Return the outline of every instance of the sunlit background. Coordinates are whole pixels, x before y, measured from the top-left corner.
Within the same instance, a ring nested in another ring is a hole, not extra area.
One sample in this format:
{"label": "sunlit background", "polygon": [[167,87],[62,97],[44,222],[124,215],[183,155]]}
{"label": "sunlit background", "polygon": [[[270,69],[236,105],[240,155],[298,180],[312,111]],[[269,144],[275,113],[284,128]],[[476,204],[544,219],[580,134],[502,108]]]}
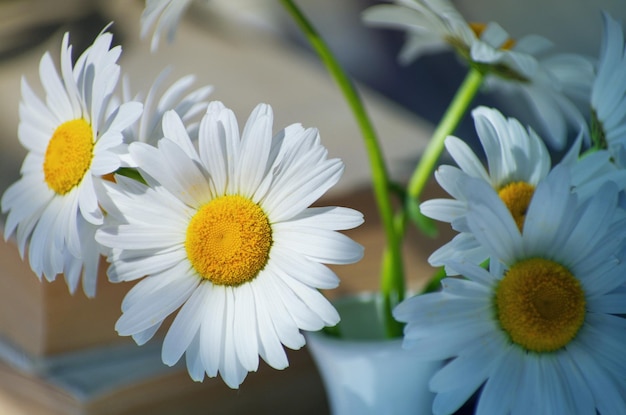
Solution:
{"label": "sunlit background", "polygon": [[[26,153],[19,143],[17,135],[20,81],[23,76],[42,97],[38,68],[41,57],[47,50],[57,62],[63,33],[69,30],[75,58],[108,23],[123,51],[119,63],[134,92],[146,90],[165,67],[171,66],[170,82],[190,73],[197,76],[196,87],[209,84],[215,87],[210,99],[220,100],[236,112],[241,125],[258,102],[265,102],[273,106],[275,131],[295,122],[320,129],[323,144],[328,147],[330,157],[341,157],[346,165],[344,177],[331,192],[330,197],[340,197],[368,185],[369,169],[359,133],[352,116],[336,87],[278,2],[269,0],[197,0],[184,16],[173,44],[162,42],[157,54],[150,53],[148,40],[139,38],[139,18],[144,5],[144,0],[0,0],[0,194],[19,177],[19,169]],[[299,4],[329,43],[348,72],[356,79],[381,140],[388,166],[396,180],[406,179],[432,131],[464,76],[466,69],[450,51],[426,56],[407,66],[400,66],[395,59],[405,39],[401,32],[364,27],[359,16],[364,9],[381,1],[367,0],[298,0]],[[456,0],[455,4],[468,20],[482,22],[496,21],[515,38],[535,32],[553,41],[557,51],[582,53],[596,58],[601,36],[601,9],[609,12],[617,19],[626,20],[626,0]],[[381,242],[377,235],[363,233],[353,237],[367,247],[375,246],[373,261],[353,265],[360,280],[343,278],[352,271],[341,270],[342,284],[338,290],[376,289],[378,252]],[[474,104],[497,105],[506,115],[519,117],[526,122],[532,121],[524,105],[499,96],[481,94]],[[421,257],[409,255],[407,269],[416,274],[432,248],[420,243]],[[474,144],[476,139],[471,118],[467,116],[455,134]],[[375,221],[375,208],[358,207],[366,212],[366,225]],[[118,318],[119,304],[112,304],[112,319]],[[6,320],[0,303],[0,333]],[[22,324],[30,324],[24,316],[12,317]],[[321,396],[321,384],[314,378],[317,393]],[[227,395],[234,400],[243,396]],[[60,293],[67,295],[64,285]]]}

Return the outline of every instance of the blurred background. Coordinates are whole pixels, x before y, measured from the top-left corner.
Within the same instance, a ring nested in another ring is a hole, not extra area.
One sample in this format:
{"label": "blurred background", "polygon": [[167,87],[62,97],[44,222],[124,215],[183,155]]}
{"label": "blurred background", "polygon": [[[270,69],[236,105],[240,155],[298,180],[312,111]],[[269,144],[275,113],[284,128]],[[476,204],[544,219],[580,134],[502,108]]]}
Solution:
{"label": "blurred background", "polygon": [[[138,14],[144,5],[144,0],[0,0],[0,140],[1,190],[18,177],[18,169],[24,153],[16,137],[20,77],[25,76],[33,88],[38,86],[37,66],[43,51],[50,50],[56,59],[63,31],[70,31],[76,57],[108,22],[114,21],[112,30],[125,49],[121,63],[136,89],[146,88],[162,68],[169,64],[174,65],[174,74],[197,73],[200,82],[216,85],[215,99],[236,101],[225,103],[236,107],[242,101],[242,118],[252,107],[252,99],[271,100],[274,95],[291,95],[294,90],[281,86],[280,79],[270,80],[259,71],[275,72],[280,62],[264,65],[263,59],[291,59],[294,54],[318,72],[320,79],[325,82],[323,70],[309,49],[305,41],[277,1],[263,0],[196,0],[185,15],[177,39],[184,39],[172,45],[163,44],[155,57],[147,53],[148,42],[140,43]],[[299,4],[328,41],[349,73],[370,92],[397,105],[396,113],[406,111],[423,130],[411,154],[396,152],[389,160],[401,176],[415,161],[432,124],[437,122],[465,74],[465,68],[450,51],[426,56],[407,66],[398,65],[396,57],[405,37],[400,31],[364,27],[359,14],[366,8],[382,1],[368,0],[299,0]],[[497,0],[458,0],[453,2],[469,21],[498,21],[515,39],[532,32],[542,35],[555,42],[556,50],[597,56],[601,33],[600,10],[606,10],[619,19],[626,20],[626,2],[622,0]],[[195,52],[196,44],[208,44],[217,39],[234,53],[248,40],[259,38],[260,33],[280,51],[276,54],[265,52],[259,41],[250,46],[260,51],[246,67],[243,60],[223,55],[223,50],[207,49]],[[523,104],[504,102],[497,96],[482,94],[477,99],[475,104],[497,105],[524,120],[528,117]],[[242,81],[236,91],[227,91],[223,84],[238,84],[233,76],[272,84],[260,89],[274,94],[256,97],[254,85]],[[295,110],[285,113],[293,117],[284,123],[312,121],[307,126],[325,127],[324,122],[294,112],[301,107],[286,106]],[[473,125],[467,116],[456,134],[475,144]],[[309,109],[323,109],[322,96],[311,96]],[[230,66],[237,66],[230,82],[222,82],[230,60]],[[300,74],[291,73],[294,82],[307,82]],[[362,160],[355,163],[359,170],[367,169]],[[359,141],[348,141],[347,148],[359,146]],[[322,137],[331,136],[336,141],[332,131],[322,131]],[[383,141],[387,140],[385,126],[380,130]],[[350,156],[355,152],[347,151],[336,156]],[[356,174],[362,181],[367,172]],[[357,150],[356,157],[364,156]]]}

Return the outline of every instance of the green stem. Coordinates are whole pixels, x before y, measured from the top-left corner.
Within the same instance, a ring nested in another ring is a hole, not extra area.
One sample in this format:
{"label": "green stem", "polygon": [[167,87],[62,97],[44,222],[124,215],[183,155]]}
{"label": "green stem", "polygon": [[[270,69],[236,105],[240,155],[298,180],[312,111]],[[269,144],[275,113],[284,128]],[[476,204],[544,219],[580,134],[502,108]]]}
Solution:
{"label": "green stem", "polygon": [[438,291],[441,287],[441,282],[447,275],[444,267],[440,267],[431,278],[419,294],[424,294]]}
{"label": "green stem", "polygon": [[407,192],[407,200],[411,203],[417,203],[431,175],[444,148],[444,142],[446,137],[453,133],[474,98],[482,83],[484,76],[482,72],[471,67],[466,77],[453,99],[434,132],[409,182]]}
{"label": "green stem", "polygon": [[371,169],[373,188],[377,206],[386,237],[386,249],[382,261],[381,292],[385,309],[382,314],[385,319],[386,334],[390,337],[397,337],[402,335],[402,326],[391,316],[391,309],[404,298],[404,274],[401,250],[401,241],[394,223],[394,212],[389,190],[390,182],[378,138],[360,97],[353,84],[334,56],[332,52],[316,30],[292,0],[279,0],[301,29],[339,87],[352,111],[361,132]]}

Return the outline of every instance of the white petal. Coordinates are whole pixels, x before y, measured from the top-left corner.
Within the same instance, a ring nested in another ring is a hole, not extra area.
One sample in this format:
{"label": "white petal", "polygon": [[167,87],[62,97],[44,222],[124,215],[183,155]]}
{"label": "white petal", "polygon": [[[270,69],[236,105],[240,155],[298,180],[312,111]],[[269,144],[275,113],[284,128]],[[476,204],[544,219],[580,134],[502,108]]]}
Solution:
{"label": "white petal", "polygon": [[336,232],[321,229],[311,228],[297,228],[291,227],[288,223],[284,224],[278,223],[273,226],[274,235],[273,239],[276,246],[284,246],[285,248],[292,249],[299,253],[319,262],[330,264],[346,264],[353,263],[361,259],[363,255],[363,247],[344,235]]}
{"label": "white petal", "polygon": [[258,323],[259,347],[259,353],[266,362],[272,367],[276,369],[285,369],[288,365],[287,356],[281,343],[274,326],[272,317],[270,313],[270,308],[266,303],[266,296],[259,291],[264,289],[258,284],[251,284],[254,295],[257,313]]}
{"label": "white petal", "polygon": [[222,286],[214,286],[211,284],[201,284],[199,289],[203,290],[206,297],[206,307],[200,333],[200,356],[204,366],[208,375],[213,377],[217,375],[219,369],[222,364],[223,355],[223,351],[226,346],[224,342],[224,326],[226,319],[226,288]]}
{"label": "white petal", "polygon": [[[192,275],[185,275],[184,278],[180,278],[176,281],[165,285],[156,290],[149,295],[138,298],[133,303],[128,305],[121,316],[116,323],[115,328],[120,335],[129,335],[146,330],[164,319],[170,314],[184,303],[191,295],[196,288],[199,282],[198,278]],[[136,292],[140,292],[142,283],[146,281],[144,278],[136,287]]]}
{"label": "white petal", "polygon": [[189,346],[195,336],[201,324],[205,299],[201,290],[195,290],[181,308],[177,314],[168,331],[164,339],[162,349],[162,359],[164,363],[170,366],[176,364],[182,355]]}
{"label": "white petal", "polygon": [[234,321],[233,325],[234,339],[234,344],[238,358],[244,368],[248,371],[256,371],[258,367],[258,349],[257,326],[256,306],[251,284],[244,284],[235,288],[229,288],[233,291],[234,303]]}

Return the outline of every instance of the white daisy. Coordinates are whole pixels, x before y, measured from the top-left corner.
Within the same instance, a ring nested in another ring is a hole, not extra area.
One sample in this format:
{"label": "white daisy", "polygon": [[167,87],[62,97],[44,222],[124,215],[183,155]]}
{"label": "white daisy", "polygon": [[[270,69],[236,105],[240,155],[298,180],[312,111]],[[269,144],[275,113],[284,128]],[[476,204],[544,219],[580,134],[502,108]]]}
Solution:
{"label": "white daisy", "polygon": [[517,93],[527,100],[550,144],[560,151],[565,145],[569,126],[579,130],[586,122],[578,105],[588,101],[593,73],[593,65],[589,59],[573,54],[545,55],[552,45],[546,38],[535,35],[529,35],[514,41],[503,28],[494,22],[488,24],[468,23],[449,0],[395,0],[396,4],[372,6],[365,11],[363,17],[366,23],[377,26],[407,30],[407,41],[400,54],[400,61],[408,64],[424,53],[452,48],[470,65],[487,74],[485,81],[486,89],[495,88],[500,91]]}
{"label": "white daisy", "polygon": [[512,40],[504,29],[494,22],[488,24],[468,23],[449,0],[395,0],[396,4],[372,6],[363,12],[363,21],[374,26],[402,29],[407,30],[407,42],[400,53],[400,58],[403,63],[410,63],[425,52],[429,52],[452,48],[469,63],[492,65],[495,72],[503,76],[517,78],[526,78],[533,73],[537,64],[532,55],[550,46],[547,40],[538,36],[528,36],[516,42]]}
{"label": "white daisy", "polygon": [[306,342],[299,330],[318,330],[339,320],[337,312],[317,289],[334,287],[339,283],[336,275],[323,264],[343,264],[358,261],[362,255],[362,247],[337,231],[356,227],[364,220],[359,212],[341,207],[309,208],[311,204],[339,180],[344,165],[337,159],[327,159],[327,150],[321,145],[318,131],[293,124],[272,137],[273,113],[268,105],[259,105],[250,116],[240,137],[235,115],[218,102],[212,102],[201,122],[199,133],[199,153],[195,150],[178,115],[173,111],[165,114],[163,125],[165,137],[156,148],[142,143],[132,143],[129,150],[150,187],[123,177],[107,185],[115,205],[107,219],[111,221],[97,232],[96,239],[111,250],[109,276],[112,281],[131,281],[147,276],[131,289],[122,305],[123,314],[115,326],[120,335],[132,335],[139,345],[149,340],[167,316],[180,308],[164,339],[162,358],[167,365],[174,365],[185,352],[189,373],[195,381],[220,374],[229,387],[238,388],[248,372],[257,370],[259,354],[271,367],[281,369],[289,365],[282,345],[296,350]]}
{"label": "white daisy", "polygon": [[557,166],[537,188],[527,214],[523,235],[504,205],[484,182],[473,178],[463,178],[463,183],[475,189],[468,201],[467,224],[491,257],[490,271],[470,263],[454,261],[447,263],[467,279],[445,278],[442,291],[408,299],[394,310],[394,317],[407,323],[404,342],[406,347],[419,349],[422,357],[428,360],[451,360],[430,380],[430,388],[437,394],[433,404],[434,414],[451,414],[477,390],[482,387],[477,403],[476,414],[595,414],[626,414],[626,348],[626,320],[619,316],[626,314],[626,266],[623,241],[626,234],[626,222],[617,208],[618,188],[612,183],[605,183],[588,201],[582,202],[570,190],[569,171],[563,166]]}
{"label": "white daisy", "polygon": [[162,37],[164,32],[167,32],[168,41],[173,41],[177,27],[183,14],[193,0],[146,0],[146,5],[141,16],[141,37],[145,38],[154,26],[154,31],[151,41],[151,51],[157,51],[160,38]]}
{"label": "white daisy", "polygon": [[[423,202],[419,207],[423,214],[434,219],[450,223],[454,229],[460,233],[449,242],[437,249],[428,259],[432,266],[441,266],[450,258],[462,257],[476,264],[480,264],[488,258],[487,252],[477,241],[467,225],[467,201],[474,189],[461,184],[464,177],[474,177],[488,183],[494,193],[504,202],[521,231],[524,227],[526,211],[537,186],[549,173],[551,166],[550,156],[540,137],[530,128],[525,129],[515,118],[506,118],[497,110],[479,106],[472,112],[478,136],[486,155],[488,169],[484,168],[480,159],[462,139],[451,136],[445,140],[447,150],[459,167],[441,165],[435,173],[435,177],[442,188],[455,199],[434,199]],[[573,189],[581,200],[588,199],[604,182],[611,181],[623,187],[626,182],[626,171],[618,168],[610,162],[610,152],[598,151],[579,159],[582,138],[580,134],[560,163],[571,169]],[[449,273],[455,272],[448,268]]]}
{"label": "white daisy", "polygon": [[[213,90],[212,86],[206,85],[189,91],[195,81],[195,75],[187,75],[180,78],[170,85],[161,93],[171,69],[166,67],[157,77],[145,95],[141,93],[132,94],[129,80],[124,78],[123,101],[133,100],[143,103],[143,113],[139,120],[124,131],[125,143],[137,141],[155,145],[163,137],[162,120],[166,111],[173,110],[177,112],[185,125],[188,132],[193,139],[197,139],[198,120],[205,111],[208,104],[207,98]],[[134,167],[132,159],[126,151],[122,150],[121,156],[125,166]]]}
{"label": "white daisy", "polygon": [[591,98],[591,125],[593,141],[599,148],[607,148],[614,155],[621,166],[626,166],[626,73],[624,69],[626,65],[626,52],[624,35],[622,25],[605,12],[603,15],[604,29],[596,77],[593,83]]}
{"label": "white daisy", "polygon": [[581,110],[582,103],[588,102],[590,94],[593,75],[593,65],[590,59],[580,55],[563,53],[559,54],[537,56],[537,65],[534,71],[525,79],[518,80],[495,76],[487,76],[485,83],[486,90],[493,90],[510,96],[511,101],[521,97],[527,104],[529,110],[537,121],[537,129],[554,150],[561,150],[566,147],[568,134],[570,130],[577,132],[582,131],[587,142],[589,135],[585,125],[587,121]]}
{"label": "white daisy", "polygon": [[451,3],[446,0],[398,0],[393,4],[377,5],[370,7],[363,12],[362,17],[364,22],[373,26],[407,30],[406,42],[399,55],[400,63],[409,64],[424,54],[447,49],[454,46],[461,46],[465,52],[469,51],[472,45],[477,39],[476,33]]}
{"label": "white daisy", "polygon": [[429,261],[433,266],[441,266],[447,258],[462,256],[472,258],[473,262],[478,264],[487,259],[487,253],[477,242],[467,226],[466,220],[467,208],[467,199],[473,190],[462,186],[461,177],[472,177],[479,178],[489,184],[506,204],[520,229],[522,228],[526,211],[537,185],[549,172],[551,165],[550,156],[543,142],[531,128],[526,129],[514,118],[506,118],[497,110],[479,106],[472,112],[478,136],[486,155],[488,170],[484,168],[482,163],[466,143],[457,137],[449,136],[445,142],[446,148],[459,167],[441,165],[435,173],[436,179],[442,188],[455,199],[434,199],[423,202],[419,207],[423,214],[434,219],[450,223],[460,233],[453,240],[439,248],[430,256]]}
{"label": "white daisy", "polygon": [[68,32],[63,37],[60,60],[61,72],[59,77],[49,53],[45,53],[40,63],[40,76],[46,96],[45,103],[39,99],[26,82],[22,79],[22,98],[19,109],[20,118],[18,138],[28,151],[21,170],[22,178],[6,190],[1,201],[3,212],[8,213],[4,231],[5,240],[15,233],[20,254],[23,256],[29,242],[28,258],[32,269],[40,278],[42,274],[50,281],[58,274],[64,272],[71,292],[75,291],[83,267],[83,289],[88,296],[94,296],[99,253],[98,246],[89,239],[103,219],[97,195],[103,176],[113,172],[121,165],[115,148],[122,143],[122,131],[141,115],[141,104],[133,102],[125,103],[109,113],[107,107],[121,71],[116,62],[122,52],[119,46],[111,48],[112,34],[103,31],[72,66]]}

